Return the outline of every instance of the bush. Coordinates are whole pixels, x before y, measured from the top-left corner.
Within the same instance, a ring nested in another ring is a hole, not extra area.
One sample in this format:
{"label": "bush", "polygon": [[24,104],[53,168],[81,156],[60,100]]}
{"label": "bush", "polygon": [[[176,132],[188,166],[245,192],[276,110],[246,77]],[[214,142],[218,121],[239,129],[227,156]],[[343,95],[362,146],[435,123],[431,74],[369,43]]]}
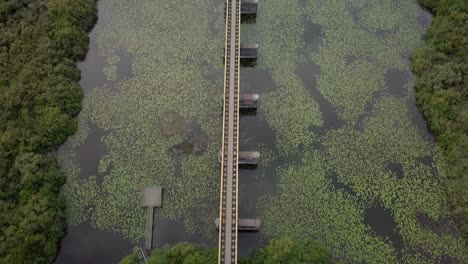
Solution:
{"label": "bush", "polygon": [[446,185],[449,203],[465,237],[468,239],[468,92],[468,0],[420,0],[421,4],[434,13],[435,17],[427,33],[425,44],[416,50],[412,56],[412,69],[416,76],[415,91],[418,104],[437,138],[437,144],[443,152],[448,167],[448,178]]}
{"label": "bush", "polygon": [[[333,262],[327,250],[317,242],[310,240],[292,240],[288,238],[276,238],[271,240],[266,247],[256,251],[251,258],[240,258],[238,263],[243,264],[278,264],[282,263],[309,264],[324,264]],[[193,244],[185,243],[181,243],[167,248],[153,250],[149,262],[151,264],[216,264],[218,260],[218,253],[216,249],[207,249]],[[133,254],[121,260],[120,264],[128,264],[137,263],[137,259]]]}

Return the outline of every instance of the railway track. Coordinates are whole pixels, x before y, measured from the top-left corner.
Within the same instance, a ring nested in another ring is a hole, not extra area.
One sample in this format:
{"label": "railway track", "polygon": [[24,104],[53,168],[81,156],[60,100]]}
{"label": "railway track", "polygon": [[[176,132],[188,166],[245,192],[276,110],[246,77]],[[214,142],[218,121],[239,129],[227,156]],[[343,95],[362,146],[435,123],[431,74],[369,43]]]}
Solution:
{"label": "railway track", "polygon": [[237,263],[238,192],[238,168],[239,114],[239,77],[240,55],[240,26],[241,20],[240,16],[241,4],[241,0],[227,0],[226,7],[226,26],[225,59],[224,92],[223,121],[223,128],[222,151],[221,174],[220,211],[219,246],[219,253],[218,262],[225,264]]}

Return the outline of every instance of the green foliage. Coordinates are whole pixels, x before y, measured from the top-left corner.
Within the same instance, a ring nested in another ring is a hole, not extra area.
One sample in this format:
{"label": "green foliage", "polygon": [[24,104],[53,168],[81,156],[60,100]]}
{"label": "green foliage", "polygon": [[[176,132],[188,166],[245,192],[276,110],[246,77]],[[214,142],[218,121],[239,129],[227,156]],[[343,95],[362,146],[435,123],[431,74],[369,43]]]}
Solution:
{"label": "green foliage", "polygon": [[119,264],[138,264],[138,259],[136,255],[134,254],[130,254],[132,255],[127,256],[120,261]]}
{"label": "green foliage", "polygon": [[425,44],[416,50],[412,56],[412,69],[416,76],[415,89],[417,101],[431,128],[437,136],[437,144],[443,151],[447,165],[448,180],[446,186],[450,204],[466,238],[468,238],[468,186],[468,63],[468,2],[463,0],[421,0],[422,4],[434,12],[435,16],[432,24],[427,33]]}
{"label": "green foliage", "polygon": [[[284,264],[288,263],[301,264],[324,264],[334,262],[326,248],[317,242],[310,240],[292,240],[288,238],[273,238],[265,248],[258,249],[250,258],[240,258],[238,263],[245,264]],[[171,247],[153,250],[149,262],[151,264],[213,264],[217,263],[218,257],[218,251],[215,249],[207,249],[197,245],[186,243],[180,243]],[[119,264],[130,264],[137,263],[135,255],[130,255],[123,259]]]}
{"label": "green foliage", "polygon": [[164,249],[157,249],[152,252],[150,261],[148,262],[151,264],[201,264],[216,263],[217,261],[218,255],[216,250],[209,249],[205,249],[199,246],[187,243],[180,243],[170,248]]}
{"label": "green foliage", "polygon": [[59,240],[63,235],[65,221],[63,201],[59,197],[59,191],[65,180],[54,158],[48,153],[64,142],[66,138],[74,132],[77,125],[74,118],[80,110],[81,92],[78,83],[80,73],[73,61],[86,55],[87,45],[87,32],[95,18],[95,0],[64,1],[26,0],[11,0],[0,3],[0,216],[0,263],[50,263],[55,257]]}

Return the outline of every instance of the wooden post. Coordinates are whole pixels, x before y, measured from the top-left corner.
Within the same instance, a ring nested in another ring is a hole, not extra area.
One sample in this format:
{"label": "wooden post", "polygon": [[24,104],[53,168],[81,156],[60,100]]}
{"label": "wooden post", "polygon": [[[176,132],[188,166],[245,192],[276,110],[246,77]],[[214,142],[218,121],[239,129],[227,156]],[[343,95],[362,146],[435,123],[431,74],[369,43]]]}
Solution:
{"label": "wooden post", "polygon": [[149,251],[152,249],[153,233],[153,225],[154,211],[154,207],[150,206],[149,206],[147,210],[147,216],[145,238],[145,249]]}

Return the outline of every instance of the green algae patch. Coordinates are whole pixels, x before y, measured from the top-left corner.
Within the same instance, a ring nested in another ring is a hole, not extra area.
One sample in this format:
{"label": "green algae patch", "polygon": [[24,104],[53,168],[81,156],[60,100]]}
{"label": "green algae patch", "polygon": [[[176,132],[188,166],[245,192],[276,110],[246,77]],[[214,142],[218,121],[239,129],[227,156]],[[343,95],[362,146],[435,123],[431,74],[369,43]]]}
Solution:
{"label": "green algae patch", "polygon": [[[425,29],[416,22],[416,17],[423,12],[415,1],[371,1],[361,0],[343,1],[339,0],[311,1],[271,1],[259,6],[261,15],[257,21],[260,30],[252,35],[260,44],[261,50],[259,67],[268,69],[279,88],[262,97],[262,105],[266,120],[276,133],[278,143],[276,147],[280,155],[299,155],[302,160],[281,165],[278,170],[279,183],[277,193],[264,196],[259,205],[263,222],[263,231],[268,237],[285,235],[297,238],[311,237],[321,241],[335,254],[353,263],[422,263],[463,262],[467,260],[463,241],[450,218],[441,183],[445,178],[443,163],[423,129],[417,127],[414,113],[410,112],[412,101],[412,80],[398,88],[407,91],[400,97],[392,97],[385,75],[389,69],[409,71],[408,52],[417,46]],[[375,231],[364,217],[366,210],[380,204],[395,222],[395,241]],[[309,89],[317,89],[332,106],[343,122],[338,128],[324,129],[320,120],[328,115],[315,109],[307,112],[319,103],[309,95]],[[320,73],[310,72],[318,77],[316,87],[300,84],[296,75],[288,68],[308,59],[320,67]],[[321,38],[318,48],[307,50],[307,38],[297,38],[304,30],[304,21],[321,27]],[[299,129],[287,122],[294,123],[302,119],[307,128]],[[291,93],[302,98],[297,105],[291,104]],[[283,140],[290,135],[293,139]],[[318,131],[322,136],[314,135]]]}
{"label": "green algae patch", "polygon": [[[414,252],[424,253],[424,262],[429,263],[439,263],[444,254],[454,256],[463,257],[463,242],[456,232],[444,233],[435,233],[419,223],[416,217],[418,213],[423,213],[429,218],[437,222],[445,217],[447,210],[440,180],[433,168],[435,164],[425,164],[421,162],[421,158],[434,155],[428,145],[426,141],[412,124],[408,114],[405,110],[405,103],[393,97],[388,96],[380,100],[371,116],[366,120],[364,131],[358,131],[351,127],[347,127],[328,133],[322,142],[328,151],[330,164],[337,171],[339,180],[352,188],[363,203],[367,205],[382,203],[384,207],[390,209],[397,224],[398,233],[402,236],[404,244],[403,259],[411,259]],[[388,161],[402,164],[402,175],[397,175],[386,166]]]}
{"label": "green algae patch", "polygon": [[276,133],[276,143],[281,155],[292,155],[301,146],[310,146],[316,136],[308,129],[312,126],[323,126],[323,119],[317,104],[311,97],[304,84],[295,73],[296,66],[301,60],[300,52],[304,46],[302,39],[304,28],[302,22],[302,8],[298,1],[275,1],[259,2],[260,11],[254,30],[250,30],[243,35],[245,41],[258,42],[260,50],[258,67],[269,71],[273,79],[277,83],[278,89],[262,94],[262,105],[260,110],[266,113],[265,118]]}
{"label": "green algae patch", "polygon": [[[96,228],[117,232],[135,243],[144,235],[145,211],[139,204],[140,191],[147,185],[161,185],[164,189],[164,207],[159,210],[156,217],[182,221],[187,232],[197,232],[213,239],[213,220],[218,212],[219,187],[219,166],[216,159],[221,133],[220,106],[213,99],[222,95],[222,66],[221,53],[224,34],[211,32],[212,24],[222,22],[213,19],[221,15],[222,10],[212,13],[213,5],[212,1],[198,1],[195,6],[192,1],[103,1],[100,19],[104,26],[98,32],[99,53],[105,58],[107,65],[103,71],[109,81],[104,85],[92,88],[86,97],[81,115],[79,132],[69,143],[70,149],[62,155],[63,165],[69,179],[63,192],[68,202],[69,223],[76,225],[88,220]],[[74,160],[78,147],[86,138],[92,127],[102,128],[109,133],[101,139],[108,151],[99,162],[98,175],[80,175],[79,166]],[[170,150],[185,140],[189,140],[205,138],[200,153],[174,156]],[[120,76],[119,65],[124,58],[118,55],[123,51],[130,55],[132,72],[131,76]],[[189,121],[195,121],[197,132],[190,131]]]}
{"label": "green algae patch", "polygon": [[[323,43],[316,52],[310,53],[310,58],[321,67],[321,74],[319,78],[317,87],[324,96],[337,108],[342,119],[352,124],[356,122],[357,117],[365,112],[366,103],[370,101],[375,93],[386,90],[384,79],[385,70],[391,67],[408,71],[407,52],[418,44],[424,29],[416,23],[415,17],[422,12],[415,1],[393,1],[387,0],[376,3],[371,1],[350,1],[332,0],[330,1],[307,1],[305,15],[312,23],[321,25],[324,35]],[[359,58],[353,62],[346,61],[349,56]]]}
{"label": "green algae patch", "polygon": [[342,191],[335,190],[327,176],[326,169],[326,162],[318,152],[313,151],[306,153],[299,164],[285,166],[278,169],[280,180],[278,188],[278,194],[267,199],[265,204],[261,203],[260,206],[265,208],[263,212],[263,232],[277,236],[287,236],[295,238],[307,237],[321,241],[334,252],[339,252],[339,255],[354,262],[369,263],[389,263],[396,262],[395,252],[390,243],[381,239],[373,233],[371,229],[363,223],[365,207],[359,200]]}

